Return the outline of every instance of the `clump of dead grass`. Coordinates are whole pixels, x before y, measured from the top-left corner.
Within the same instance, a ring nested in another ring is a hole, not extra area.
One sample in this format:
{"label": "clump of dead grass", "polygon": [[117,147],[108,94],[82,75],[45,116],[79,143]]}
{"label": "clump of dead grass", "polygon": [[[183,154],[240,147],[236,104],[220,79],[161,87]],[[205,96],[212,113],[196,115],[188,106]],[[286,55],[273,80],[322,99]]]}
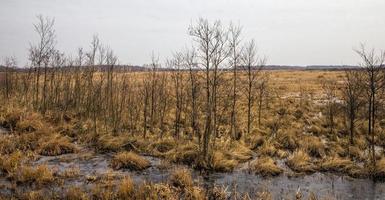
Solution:
{"label": "clump of dead grass", "polygon": [[68,200],[88,200],[90,199],[85,191],[84,191],[79,187],[73,186],[66,189],[64,196],[65,199]]}
{"label": "clump of dead grass", "polygon": [[284,132],[281,132],[277,137],[277,141],[280,145],[283,148],[292,151],[294,151],[299,145],[297,141],[298,141],[297,132],[297,130],[294,130],[290,129]]}
{"label": "clump of dead grass", "polygon": [[274,157],[276,154],[277,150],[275,146],[273,141],[269,140],[268,140],[264,142],[262,146],[258,148],[257,153],[261,156],[267,156]]}
{"label": "clump of dead grass", "polygon": [[303,136],[302,138],[301,136],[300,148],[304,150],[311,156],[320,158],[325,156],[325,146],[319,137],[311,136]]}
{"label": "clump of dead grass", "polygon": [[76,146],[70,142],[70,141],[67,137],[63,137],[58,135],[56,135],[49,140],[43,143],[40,148],[39,151],[40,154],[46,156],[54,156],[71,153],[75,153],[77,150]]}
{"label": "clump of dead grass", "polygon": [[286,162],[287,165],[294,171],[299,172],[310,173],[315,172],[316,168],[316,167],[311,161],[311,159],[309,155],[304,151],[300,149],[300,150],[295,151],[288,159]]}
{"label": "clump of dead grass", "polygon": [[144,158],[140,156],[135,153],[131,152],[121,152],[117,154],[116,154],[111,161],[111,167],[117,170],[122,168],[134,170],[143,170],[149,167],[150,167],[150,162]]}
{"label": "clump of dead grass", "polygon": [[22,152],[18,151],[16,151],[9,155],[0,155],[0,167],[1,171],[6,172],[4,173],[10,174],[14,173],[22,164],[23,160],[24,157]]}
{"label": "clump of dead grass", "polygon": [[131,178],[129,177],[124,177],[122,181],[119,184],[117,190],[117,195],[119,199],[131,199],[133,197],[134,189],[135,186]]}
{"label": "clump of dead grass", "polygon": [[231,156],[226,155],[222,152],[218,151],[215,151],[212,156],[212,163],[211,161],[212,168],[214,171],[229,172],[231,171],[237,166],[238,162],[230,157]]}
{"label": "clump of dead grass", "polygon": [[354,166],[354,164],[350,159],[346,158],[342,158],[338,156],[332,156],[334,157],[329,157],[322,161],[321,166],[321,170],[324,171],[334,172],[345,173],[349,173],[352,169],[356,168]]}
{"label": "clump of dead grass", "polygon": [[197,165],[198,160],[200,156],[200,153],[197,145],[191,142],[187,143],[178,145],[177,147],[171,150],[165,154],[166,158],[173,162],[178,163],[180,163],[192,166]]}
{"label": "clump of dead grass", "polygon": [[164,139],[160,139],[149,145],[149,150],[152,154],[157,155],[162,155],[165,153],[166,153],[175,148],[176,144],[177,145],[174,139],[170,138],[162,138]]}
{"label": "clump of dead grass", "polygon": [[263,176],[275,176],[281,174],[283,171],[283,169],[277,166],[275,161],[270,157],[265,156],[257,159],[251,163],[251,170],[258,174],[262,175]]}
{"label": "clump of dead grass", "polygon": [[45,165],[39,165],[35,167],[27,166],[22,166],[18,169],[13,177],[17,183],[30,184],[35,183],[33,184],[41,185],[45,185],[54,182],[54,176],[52,171]]}
{"label": "clump of dead grass", "polygon": [[171,175],[169,179],[170,184],[175,187],[183,189],[187,188],[191,188],[193,185],[193,181],[191,176],[191,172],[184,168],[179,168],[181,169],[176,169]]}

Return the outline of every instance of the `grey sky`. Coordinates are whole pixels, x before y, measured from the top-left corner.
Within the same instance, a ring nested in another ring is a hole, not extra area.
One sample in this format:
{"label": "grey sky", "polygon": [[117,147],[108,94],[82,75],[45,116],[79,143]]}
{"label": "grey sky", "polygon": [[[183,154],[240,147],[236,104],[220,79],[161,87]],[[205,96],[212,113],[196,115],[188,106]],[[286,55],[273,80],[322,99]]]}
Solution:
{"label": "grey sky", "polygon": [[97,33],[102,41],[111,47],[119,57],[120,63],[141,65],[149,62],[152,50],[159,55],[162,60],[170,55],[174,51],[181,49],[191,43],[187,33],[188,26],[200,17],[211,19],[220,19],[225,23],[232,21],[239,23],[243,26],[243,39],[249,39],[254,38],[258,44],[259,52],[267,56],[269,64],[284,64],[299,65],[322,64],[355,64],[358,60],[352,49],[362,43],[378,49],[385,49],[385,0],[379,0],[108,0],[0,0],[0,57],[15,55],[21,65],[26,65],[29,43],[37,39],[32,25],[36,20],[35,15],[40,14],[55,18],[55,25],[58,41],[58,49],[68,53],[74,53],[78,47],[87,47],[93,34]]}

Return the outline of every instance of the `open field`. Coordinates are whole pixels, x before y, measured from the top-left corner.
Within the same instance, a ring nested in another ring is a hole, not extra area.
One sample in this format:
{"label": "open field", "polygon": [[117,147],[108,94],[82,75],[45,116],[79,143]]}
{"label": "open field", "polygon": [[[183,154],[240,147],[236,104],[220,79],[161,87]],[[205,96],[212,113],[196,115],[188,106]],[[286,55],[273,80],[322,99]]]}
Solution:
{"label": "open field", "polygon": [[[343,108],[342,94],[345,72],[341,71],[260,71],[260,76],[269,76],[269,83],[260,108],[254,106],[250,132],[247,131],[247,109],[246,98],[240,91],[237,117],[239,125],[239,136],[233,136],[229,127],[228,94],[225,87],[220,87],[218,110],[221,114],[217,126],[218,136],[211,135],[208,161],[202,157],[202,133],[193,132],[190,119],[191,105],[188,99],[183,100],[180,116],[176,115],[176,91],[172,84],[164,86],[168,92],[169,103],[162,119],[160,114],[153,119],[145,106],[146,93],[141,93],[152,80],[152,72],[136,73],[114,73],[113,107],[126,106],[119,116],[104,109],[105,98],[97,111],[91,106],[89,118],[79,107],[74,106],[63,109],[62,104],[54,104],[65,99],[67,89],[59,88],[59,100],[52,96],[43,113],[41,108],[35,109],[32,100],[33,93],[22,93],[16,88],[9,99],[2,98],[0,108],[0,123],[1,179],[0,195],[5,198],[38,199],[180,199],[226,199],[230,197],[248,199],[287,199],[348,199],[352,198],[365,199],[379,198],[385,189],[385,183],[372,181],[373,173],[376,180],[381,180],[385,175],[385,165],[383,120],[379,119],[375,134],[375,145],[376,166],[372,168],[368,147],[370,142],[364,117],[357,120],[353,145],[349,141],[349,132]],[[331,80],[335,85],[333,130],[328,122],[330,100],[325,93],[324,80]],[[163,76],[175,81],[176,72],[155,72],[156,80],[161,82]],[[153,100],[157,106],[154,113],[161,114],[162,96],[158,94]],[[14,74],[14,85],[22,85],[26,73]],[[76,84],[76,74],[69,71],[64,73],[65,79]],[[100,82],[108,73],[102,71],[94,76],[94,84]],[[204,115],[197,114],[198,131],[203,129]],[[138,100],[122,104],[123,94],[130,95],[125,98]],[[139,88],[127,87],[124,80],[137,84]],[[188,72],[181,72],[181,80],[187,81]],[[104,115],[111,116],[105,119],[119,119],[118,122],[105,121]],[[226,79],[232,76],[230,71],[221,75]],[[261,109],[261,125],[257,119],[257,112]],[[147,107],[151,105],[151,93],[148,93]],[[244,80],[245,72],[239,72],[240,80]],[[190,91],[186,83],[181,93]],[[66,82],[62,81],[58,87],[66,87]],[[138,92],[127,92],[138,88]],[[137,106],[137,113],[131,108]],[[125,87],[128,91],[120,93]],[[175,132],[176,125],[179,132]]]}

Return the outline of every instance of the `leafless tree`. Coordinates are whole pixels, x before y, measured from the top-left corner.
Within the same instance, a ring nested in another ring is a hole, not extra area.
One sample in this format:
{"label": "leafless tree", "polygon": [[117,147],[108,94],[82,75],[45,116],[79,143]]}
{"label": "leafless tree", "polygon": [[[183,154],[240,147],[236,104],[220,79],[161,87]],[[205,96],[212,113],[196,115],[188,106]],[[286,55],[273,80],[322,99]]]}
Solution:
{"label": "leafless tree", "polygon": [[[245,47],[242,53],[242,57],[243,67],[246,72],[245,86],[244,89],[246,95],[247,103],[247,135],[249,135],[251,131],[252,119],[252,111],[255,104],[255,101],[258,96],[256,96],[258,87],[262,87],[258,89],[261,93],[259,93],[259,99],[262,100],[262,95],[265,87],[264,82],[261,82],[261,71],[264,67],[265,59],[260,59],[258,57],[254,40],[251,40]],[[261,105],[258,109],[261,110]],[[262,84],[264,85],[257,85]]]}
{"label": "leafless tree", "polygon": [[338,89],[336,81],[327,79],[323,79],[321,85],[322,83],[322,87],[325,97],[325,103],[326,113],[329,130],[329,134],[334,137],[334,134],[335,117],[338,111],[337,98],[337,93]]}
{"label": "leafless tree", "polygon": [[237,138],[236,134],[238,133],[237,114],[237,107],[238,109],[237,102],[237,93],[238,87],[237,83],[238,81],[238,77],[237,73],[239,69],[240,65],[241,55],[241,51],[240,45],[241,41],[240,37],[241,33],[241,27],[233,24],[230,24],[229,33],[229,38],[230,52],[231,50],[230,57],[231,57],[230,62],[233,72],[233,78],[232,76],[233,81],[232,90],[233,88],[232,95],[231,116],[231,128],[230,133],[233,138]]}
{"label": "leafless tree", "polygon": [[224,31],[220,21],[216,21],[212,23],[205,19],[199,19],[196,25],[191,25],[189,28],[189,33],[196,45],[195,50],[197,54],[198,62],[199,67],[203,69],[205,74],[205,91],[206,95],[205,106],[205,125],[203,137],[203,153],[204,159],[208,164],[209,158],[209,145],[212,132],[215,134],[216,126],[216,92],[218,85],[218,75],[220,64],[224,61],[225,55],[224,48],[225,50],[227,39],[227,32]]}
{"label": "leafless tree", "polygon": [[7,101],[10,97],[12,88],[13,88],[13,75],[12,77],[13,72],[16,68],[17,64],[16,58],[14,57],[6,57],[4,60],[4,96]]}
{"label": "leafless tree", "polygon": [[54,19],[46,18],[39,14],[37,17],[38,22],[34,25],[35,31],[39,37],[37,44],[30,45],[29,54],[29,59],[33,68],[34,68],[36,76],[35,79],[35,91],[34,104],[36,108],[40,100],[39,97],[40,78],[41,74],[40,68],[44,65],[44,73],[43,92],[42,90],[43,96],[43,105],[45,105],[46,82],[47,80],[47,70],[49,62],[51,56],[54,51],[56,43],[56,36],[54,28]]}
{"label": "leafless tree", "polygon": [[362,99],[362,95],[364,92],[361,81],[362,77],[362,72],[358,70],[345,70],[345,79],[344,84],[342,88],[342,96],[344,100],[345,107],[345,111],[348,118],[349,129],[350,137],[350,144],[353,145],[354,143],[354,136],[355,124],[357,119],[357,115],[360,107],[361,107],[363,103]]}
{"label": "leafless tree", "polygon": [[360,49],[355,50],[357,54],[361,57],[362,61],[360,64],[364,71],[363,78],[363,82],[365,89],[367,92],[366,98],[368,115],[368,133],[371,138],[370,141],[370,146],[371,158],[373,166],[376,166],[375,149],[375,125],[377,116],[377,112],[379,105],[379,101],[378,97],[383,90],[385,86],[385,78],[384,74],[385,66],[385,52],[383,51],[377,55],[374,49],[367,51],[364,45],[361,45]]}

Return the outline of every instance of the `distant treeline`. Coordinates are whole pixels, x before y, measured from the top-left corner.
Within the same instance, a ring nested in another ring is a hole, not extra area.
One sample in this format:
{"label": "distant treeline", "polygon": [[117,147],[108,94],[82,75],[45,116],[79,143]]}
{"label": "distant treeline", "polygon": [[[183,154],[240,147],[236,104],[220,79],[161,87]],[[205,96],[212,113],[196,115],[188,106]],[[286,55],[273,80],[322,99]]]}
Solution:
{"label": "distant treeline", "polygon": [[[330,70],[334,71],[350,69],[358,69],[359,67],[360,66],[346,65],[310,65],[306,66],[284,65],[265,65],[264,70]],[[128,65],[115,65],[114,68],[117,71],[126,71],[124,72],[131,71],[136,72],[145,71],[149,71],[151,70],[151,66],[147,67],[148,66]],[[106,65],[98,65],[94,66],[96,70],[101,71],[108,70],[106,69],[110,66]],[[26,71],[30,70],[30,68],[20,67],[15,67],[17,68],[13,68],[13,70],[18,71]],[[158,70],[163,71],[169,71],[173,70],[172,68],[164,67],[159,67]],[[0,66],[0,72],[4,72],[5,70],[5,66]],[[75,68],[78,66],[64,66],[61,68],[71,68],[71,67]],[[239,70],[244,70],[244,68],[239,66]],[[256,70],[259,67],[255,67]],[[83,66],[81,67],[85,67],[87,66]],[[230,70],[232,69],[227,69]]]}

